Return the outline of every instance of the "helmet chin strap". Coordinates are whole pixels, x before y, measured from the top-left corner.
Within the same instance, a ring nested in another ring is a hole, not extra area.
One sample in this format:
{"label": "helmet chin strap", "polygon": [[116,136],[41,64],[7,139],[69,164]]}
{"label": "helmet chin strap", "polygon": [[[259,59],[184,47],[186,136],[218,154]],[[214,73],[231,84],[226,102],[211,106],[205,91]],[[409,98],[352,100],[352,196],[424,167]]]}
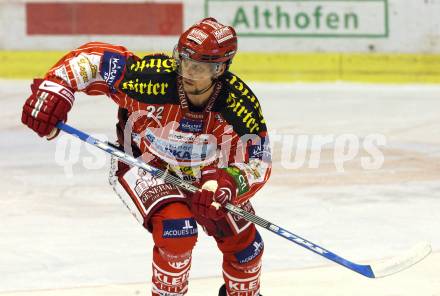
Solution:
{"label": "helmet chin strap", "polygon": [[207,87],[201,90],[199,90],[197,89],[191,92],[188,92],[188,94],[193,95],[200,95],[205,93],[210,89],[211,89],[214,84],[212,81],[211,84]]}
{"label": "helmet chin strap", "polygon": [[214,85],[216,82],[218,78],[219,77],[215,77],[215,78],[211,80],[211,84],[205,88],[200,90],[197,89],[191,92],[187,92],[187,94],[194,95],[201,95],[205,93],[211,89]]}

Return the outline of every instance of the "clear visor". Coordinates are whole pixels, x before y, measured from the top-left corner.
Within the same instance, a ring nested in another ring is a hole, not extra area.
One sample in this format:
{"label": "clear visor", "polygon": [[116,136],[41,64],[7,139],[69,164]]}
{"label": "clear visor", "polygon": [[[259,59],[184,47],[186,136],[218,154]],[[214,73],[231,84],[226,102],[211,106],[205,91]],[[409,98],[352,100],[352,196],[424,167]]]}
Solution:
{"label": "clear visor", "polygon": [[202,80],[212,78],[216,76],[220,73],[221,63],[215,63],[201,62],[193,60],[178,53],[177,48],[175,48],[173,55],[176,61],[177,65],[177,73],[184,78],[195,80]]}

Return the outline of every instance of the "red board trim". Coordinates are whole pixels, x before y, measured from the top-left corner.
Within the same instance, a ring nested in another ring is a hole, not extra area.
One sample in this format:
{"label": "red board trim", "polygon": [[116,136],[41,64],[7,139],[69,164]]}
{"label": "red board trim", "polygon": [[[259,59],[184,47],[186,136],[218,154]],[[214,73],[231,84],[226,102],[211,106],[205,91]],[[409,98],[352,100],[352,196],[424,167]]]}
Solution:
{"label": "red board trim", "polygon": [[89,35],[93,34],[100,35],[149,35],[170,36],[179,35],[183,29],[183,3],[85,3],[65,2],[61,3],[43,2],[39,3],[32,2],[26,4],[27,35]]}

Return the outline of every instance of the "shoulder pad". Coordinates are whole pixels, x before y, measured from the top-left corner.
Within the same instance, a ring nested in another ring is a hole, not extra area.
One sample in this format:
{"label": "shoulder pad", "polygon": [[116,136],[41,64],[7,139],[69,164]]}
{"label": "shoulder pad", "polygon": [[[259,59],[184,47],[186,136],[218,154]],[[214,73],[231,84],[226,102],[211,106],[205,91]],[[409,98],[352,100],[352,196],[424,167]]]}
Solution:
{"label": "shoulder pad", "polygon": [[159,54],[161,55],[148,55],[141,59],[135,57],[131,57],[127,59],[126,71],[122,80],[118,86],[119,90],[128,95],[135,100],[146,103],[171,103],[175,101],[177,96],[176,83],[175,60],[166,55]]}
{"label": "shoulder pad", "polygon": [[222,93],[222,97],[220,104],[224,106],[214,106],[222,115],[233,127],[239,136],[247,134],[257,134],[266,131],[266,126],[259,101],[248,86],[237,76],[230,72],[224,74],[224,82],[225,89]]}

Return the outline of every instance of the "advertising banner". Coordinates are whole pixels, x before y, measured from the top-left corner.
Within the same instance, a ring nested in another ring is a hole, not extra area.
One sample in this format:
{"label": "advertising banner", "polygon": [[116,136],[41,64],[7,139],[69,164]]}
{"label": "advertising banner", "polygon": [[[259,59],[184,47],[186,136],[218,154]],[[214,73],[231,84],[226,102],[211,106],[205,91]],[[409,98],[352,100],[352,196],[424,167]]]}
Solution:
{"label": "advertising banner", "polygon": [[205,0],[206,15],[215,14],[234,26],[241,36],[293,37],[371,37],[382,38],[387,37],[389,32],[388,19],[388,5],[386,0],[366,0],[362,1],[348,0],[330,0],[324,1],[310,0],[306,1],[302,0],[268,1]]}

